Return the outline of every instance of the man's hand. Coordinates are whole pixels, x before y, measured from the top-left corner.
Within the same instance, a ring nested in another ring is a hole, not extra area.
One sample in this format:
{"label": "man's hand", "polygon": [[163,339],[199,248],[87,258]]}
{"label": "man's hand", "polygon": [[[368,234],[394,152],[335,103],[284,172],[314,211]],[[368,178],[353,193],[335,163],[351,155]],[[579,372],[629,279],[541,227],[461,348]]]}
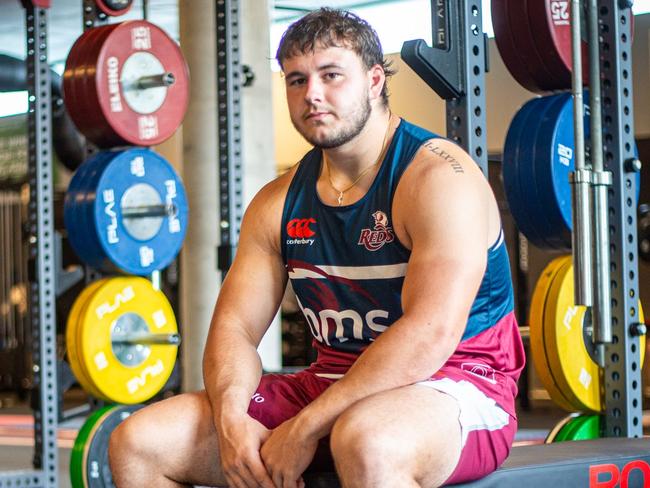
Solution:
{"label": "man's hand", "polygon": [[302,474],[311,462],[318,446],[318,440],[305,435],[304,430],[297,428],[296,416],[274,429],[269,437],[263,444],[261,451],[262,459],[271,477],[276,488],[304,488]]}
{"label": "man's hand", "polygon": [[230,488],[274,488],[273,482],[262,461],[260,454],[261,445],[269,438],[271,432],[260,423],[247,415],[233,419],[219,421],[218,435],[220,456],[223,472]]}

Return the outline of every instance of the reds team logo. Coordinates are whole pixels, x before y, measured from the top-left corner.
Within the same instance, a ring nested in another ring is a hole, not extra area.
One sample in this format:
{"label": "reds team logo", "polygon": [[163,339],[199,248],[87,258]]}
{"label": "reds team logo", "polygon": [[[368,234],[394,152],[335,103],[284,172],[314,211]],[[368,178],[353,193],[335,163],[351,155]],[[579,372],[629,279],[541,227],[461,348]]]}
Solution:
{"label": "reds team logo", "polygon": [[296,218],[289,221],[286,227],[287,234],[291,238],[287,240],[287,244],[305,244],[312,245],[314,241],[311,237],[315,236],[316,232],[309,226],[312,224],[316,224],[316,220],[313,218],[306,218],[300,219]]}
{"label": "reds team logo", "polygon": [[387,243],[394,241],[394,233],[392,229],[388,224],[388,217],[383,211],[377,211],[372,214],[375,222],[374,229],[362,229],[359,239],[358,245],[363,245],[368,251],[376,251],[383,247]]}

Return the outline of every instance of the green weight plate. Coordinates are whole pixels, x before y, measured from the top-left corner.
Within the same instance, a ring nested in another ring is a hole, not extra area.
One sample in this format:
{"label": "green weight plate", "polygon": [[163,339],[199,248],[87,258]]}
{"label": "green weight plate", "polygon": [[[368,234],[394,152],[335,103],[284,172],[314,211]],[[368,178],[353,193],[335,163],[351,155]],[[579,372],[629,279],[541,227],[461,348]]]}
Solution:
{"label": "green weight plate", "polygon": [[577,424],[571,440],[586,440],[597,439],[601,437],[600,433],[601,431],[601,415],[585,415],[580,423]]}
{"label": "green weight plate", "polygon": [[571,413],[560,420],[549,432],[543,443],[547,444],[555,442],[558,434],[571,420],[579,415],[576,413]]}
{"label": "green weight plate", "polygon": [[580,417],[578,416],[573,419],[566,424],[558,433],[554,441],[555,442],[562,442],[568,440],[574,431],[576,427],[576,422],[578,422]]}
{"label": "green weight plate", "polygon": [[560,431],[557,435],[554,441],[555,442],[596,439],[600,437],[600,415],[585,415],[583,414],[576,417],[567,423]]}
{"label": "green weight plate", "polygon": [[96,426],[110,411],[116,407],[112,406],[108,406],[100,409],[91,414],[78,432],[71,454],[70,463],[70,475],[71,483],[73,488],[84,488],[83,474],[84,454],[85,449],[91,438]]}
{"label": "green weight plate", "polygon": [[86,488],[114,488],[108,460],[108,445],[111,434],[119,424],[134,412],[142,407],[142,405],[132,405],[128,406],[119,406],[112,409],[97,423],[93,437],[85,444],[83,468],[82,472]]}

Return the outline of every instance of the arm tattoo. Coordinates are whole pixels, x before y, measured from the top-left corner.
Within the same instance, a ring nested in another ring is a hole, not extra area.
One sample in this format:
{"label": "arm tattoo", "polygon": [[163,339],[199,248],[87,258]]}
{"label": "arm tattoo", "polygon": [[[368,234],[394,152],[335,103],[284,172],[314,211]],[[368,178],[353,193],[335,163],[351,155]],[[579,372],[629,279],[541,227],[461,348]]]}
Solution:
{"label": "arm tattoo", "polygon": [[461,164],[451,155],[444,150],[439,147],[435,146],[431,141],[429,141],[423,145],[434,154],[442,158],[449,163],[451,167],[455,173],[464,173],[464,170]]}

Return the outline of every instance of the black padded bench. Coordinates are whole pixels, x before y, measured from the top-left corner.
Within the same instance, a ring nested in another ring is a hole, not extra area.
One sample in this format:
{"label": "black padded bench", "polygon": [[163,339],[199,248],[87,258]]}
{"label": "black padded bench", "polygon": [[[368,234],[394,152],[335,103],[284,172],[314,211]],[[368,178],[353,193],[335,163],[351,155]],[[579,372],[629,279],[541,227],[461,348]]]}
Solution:
{"label": "black padded bench", "polygon": [[[634,439],[609,438],[596,440],[563,442],[555,444],[523,446],[513,448],[510,455],[501,468],[487,477],[477,481],[454,486],[472,488],[616,488],[621,487],[621,481],[625,479],[623,486],[630,488],[650,488],[650,438]],[[321,473],[305,473],[304,477],[307,488],[336,488],[340,487],[336,474],[331,471]]]}

